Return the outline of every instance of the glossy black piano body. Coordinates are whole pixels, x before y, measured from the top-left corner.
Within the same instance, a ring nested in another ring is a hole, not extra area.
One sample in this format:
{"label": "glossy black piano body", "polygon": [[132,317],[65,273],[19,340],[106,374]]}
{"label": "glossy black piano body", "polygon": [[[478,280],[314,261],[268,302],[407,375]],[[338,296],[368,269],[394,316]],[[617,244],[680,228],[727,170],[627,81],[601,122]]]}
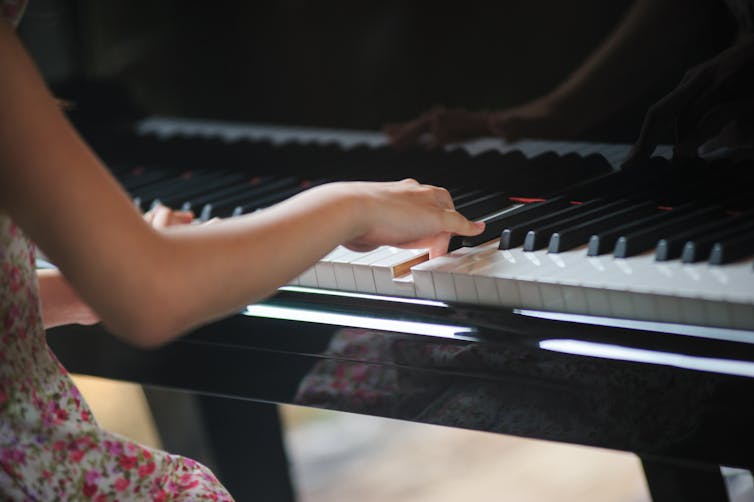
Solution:
{"label": "glossy black piano body", "polygon": [[[275,403],[290,403],[413,421],[630,451],[641,455],[655,499],[682,500],[687,494],[704,495],[704,500],[725,500],[718,465],[751,468],[754,463],[754,399],[754,335],[752,331],[548,313],[519,309],[321,291],[285,287],[261,306],[205,326],[158,350],[142,352],[104,334],[101,327],[66,326],[47,338],[64,365],[73,372],[210,395]],[[347,177],[392,178],[397,172],[418,177],[427,164],[407,173],[405,162],[426,162],[425,153],[413,157],[364,146],[350,148],[348,162],[336,162],[343,150],[340,145],[302,143],[281,147],[266,139],[254,147],[276,161],[267,163],[241,155],[250,148],[244,141],[228,144],[217,138],[191,140],[181,135],[135,137],[128,133],[123,142],[93,138],[106,161],[129,170],[135,160],[161,168],[181,162],[183,167],[216,165],[242,170],[253,164],[260,176],[305,174],[314,181]],[[430,179],[443,172],[451,182],[486,173],[485,183],[499,183],[505,178],[493,168],[500,157],[471,156],[459,151],[429,155],[437,172],[425,173]],[[534,195],[548,194],[565,181],[555,175],[544,180]],[[604,160],[585,174],[589,178],[611,171]],[[459,174],[450,168],[466,163],[467,170]],[[329,167],[312,177],[313,165]],[[538,158],[551,161],[563,158],[552,154]]]}

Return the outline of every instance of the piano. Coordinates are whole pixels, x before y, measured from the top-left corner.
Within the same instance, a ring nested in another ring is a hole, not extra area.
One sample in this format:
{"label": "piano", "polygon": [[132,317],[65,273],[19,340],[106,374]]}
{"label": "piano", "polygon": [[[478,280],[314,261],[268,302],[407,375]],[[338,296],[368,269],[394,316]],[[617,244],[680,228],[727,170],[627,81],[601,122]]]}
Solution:
{"label": "piano", "polygon": [[393,180],[408,177],[448,187],[460,212],[488,223],[482,238],[452,239],[450,254],[431,260],[424,251],[383,248],[360,254],[339,247],[270,298],[228,318],[201,327],[159,350],[141,351],[102,334],[102,327],[66,326],[47,339],[69,371],[208,395],[271,403],[286,403],[634,452],[641,458],[654,501],[728,500],[719,466],[752,470],[754,454],[754,286],[754,168],[751,161],[710,160],[677,166],[663,149],[644,166],[628,172],[619,169],[626,145],[532,141],[506,144],[488,139],[438,151],[394,151],[375,133],[205,121],[151,117],[114,132],[87,131],[88,138],[142,211],[157,203],[192,209],[201,220],[256,211],[319,183],[345,179]]}

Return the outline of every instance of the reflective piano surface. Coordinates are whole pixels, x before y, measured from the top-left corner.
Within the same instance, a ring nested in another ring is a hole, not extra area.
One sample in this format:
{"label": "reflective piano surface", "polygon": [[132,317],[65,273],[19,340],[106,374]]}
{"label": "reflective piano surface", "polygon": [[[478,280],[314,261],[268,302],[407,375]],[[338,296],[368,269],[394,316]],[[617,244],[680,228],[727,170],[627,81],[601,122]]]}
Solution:
{"label": "reflective piano surface", "polygon": [[[666,465],[693,473],[710,474],[710,466],[724,465],[751,469],[754,447],[751,430],[754,414],[754,306],[746,301],[747,286],[733,298],[736,314],[720,327],[711,316],[691,317],[621,316],[610,310],[571,312],[534,305],[476,304],[467,298],[392,296],[375,292],[325,289],[300,278],[268,300],[237,315],[206,325],[156,351],[141,351],[103,334],[102,327],[67,326],[47,339],[63,363],[73,372],[207,394],[280,403],[288,403],[629,451],[639,454],[646,465]],[[355,166],[334,166],[316,173],[333,156],[315,153],[317,144],[358,153],[365,160],[376,150],[379,161],[364,163],[354,177],[382,179],[396,175],[384,161],[397,158],[380,149],[379,137],[369,134],[152,119],[140,123],[138,134],[122,143],[92,139],[107,162],[133,170],[136,161],[162,169],[174,162],[237,169],[250,161],[242,156],[250,139],[283,156],[274,167],[289,166],[289,173],[260,170],[260,176],[306,173],[314,183],[339,176]],[[469,173],[488,172],[486,183],[504,183],[486,154],[492,146],[503,152],[517,149],[530,159],[550,150],[563,154],[576,149],[583,158],[593,151],[605,152],[605,161],[588,178],[611,172],[626,150],[620,146],[533,142],[501,146],[482,139],[460,151],[426,153],[441,171],[442,156],[456,157],[454,167],[470,160]],[[549,196],[561,182],[556,175],[535,192],[514,195]],[[736,262],[736,275],[753,272],[751,255]],[[298,165],[300,157],[285,157],[290,145],[313,164]],[[184,146],[194,141],[212,144],[204,150]],[[403,173],[422,179],[423,160],[418,172]],[[726,312],[731,300],[716,298]],[[373,171],[382,164],[386,171]],[[418,267],[431,267],[431,260]]]}

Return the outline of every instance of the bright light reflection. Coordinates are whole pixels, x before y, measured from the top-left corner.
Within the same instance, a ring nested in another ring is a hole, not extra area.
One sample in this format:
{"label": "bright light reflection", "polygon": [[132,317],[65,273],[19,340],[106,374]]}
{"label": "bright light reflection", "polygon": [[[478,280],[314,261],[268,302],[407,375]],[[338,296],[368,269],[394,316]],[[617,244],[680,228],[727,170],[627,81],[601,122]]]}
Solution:
{"label": "bright light reflection", "polygon": [[754,343],[754,332],[736,329],[689,325],[654,321],[646,321],[595,316],[520,309],[514,309],[514,313],[530,317],[612,327],[635,329],[688,336],[748,343]]}
{"label": "bright light reflection", "polygon": [[297,286],[282,286],[279,290],[301,292],[313,294],[358,298],[376,300],[383,300],[397,302],[431,306],[448,307],[446,303],[438,301],[419,299],[415,298],[399,297],[385,296],[352,292],[331,290],[326,290]]}
{"label": "bright light reflection", "polygon": [[628,347],[569,339],[549,339],[538,342],[541,349],[569,354],[635,362],[664,365],[693,370],[748,377],[754,377],[754,363],[747,361],[703,357]]}
{"label": "bright light reflection", "polygon": [[462,335],[473,333],[472,329],[467,327],[419,322],[377,318],[362,316],[286,307],[265,305],[249,305],[243,314],[249,316],[327,324],[413,334],[459,339],[471,339]]}

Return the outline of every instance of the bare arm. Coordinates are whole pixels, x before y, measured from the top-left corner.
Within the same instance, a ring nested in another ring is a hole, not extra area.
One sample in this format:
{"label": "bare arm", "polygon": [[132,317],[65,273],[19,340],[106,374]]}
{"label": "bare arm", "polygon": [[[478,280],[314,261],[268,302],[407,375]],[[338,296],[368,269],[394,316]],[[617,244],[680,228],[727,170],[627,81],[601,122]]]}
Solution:
{"label": "bare arm", "polygon": [[606,118],[647,90],[664,71],[681,57],[688,42],[706,21],[705,0],[637,0],[627,13],[624,19],[603,43],[562,83],[549,95],[544,98],[553,106],[562,108],[562,113],[572,120],[572,128],[584,129]]}
{"label": "bare arm", "polygon": [[139,345],[152,346],[166,341],[195,325],[226,314],[264,297],[300,273],[340,242],[365,247],[381,244],[430,247],[438,254],[452,232],[470,236],[483,230],[456,213],[446,191],[409,181],[384,184],[335,184],[318,187],[265,211],[204,227],[176,227],[160,233],[145,223],[124,193],[60,112],[18,39],[6,23],[0,22],[0,153],[0,204],[62,270],[66,278],[112,331]]}
{"label": "bare arm", "polygon": [[610,116],[646,91],[667,68],[675,64],[684,51],[684,47],[706,20],[707,0],[636,0],[621,22],[602,44],[559,85],[549,93],[513,108],[490,112],[472,112],[462,109],[436,108],[409,122],[386,125],[385,131],[395,147],[403,147],[429,142],[430,147],[480,136],[498,136],[510,141],[528,137],[560,139],[573,137]]}

